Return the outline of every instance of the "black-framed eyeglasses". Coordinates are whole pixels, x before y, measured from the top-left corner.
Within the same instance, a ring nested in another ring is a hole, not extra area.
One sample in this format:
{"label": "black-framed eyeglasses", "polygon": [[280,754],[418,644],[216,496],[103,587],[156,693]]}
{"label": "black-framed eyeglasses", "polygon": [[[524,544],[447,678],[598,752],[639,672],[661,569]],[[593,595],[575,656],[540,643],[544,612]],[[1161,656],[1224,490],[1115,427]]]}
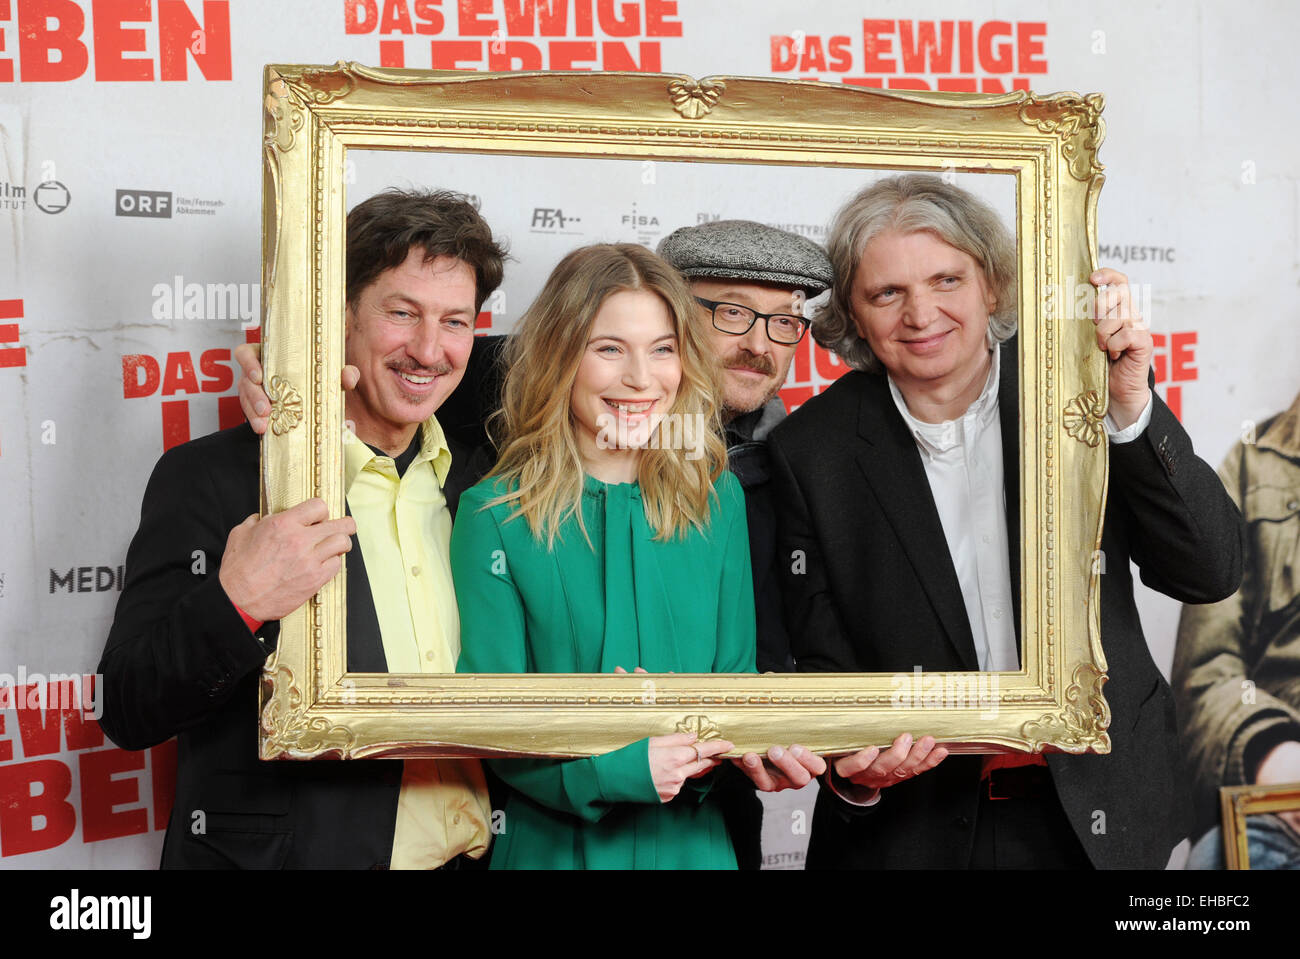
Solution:
{"label": "black-framed eyeglasses", "polygon": [[787,314],[764,314],[742,305],[708,300],[697,296],[696,301],[710,310],[714,328],[722,332],[734,335],[745,335],[759,318],[764,320],[766,333],[771,342],[784,345],[794,345],[800,341],[810,324],[806,318]]}

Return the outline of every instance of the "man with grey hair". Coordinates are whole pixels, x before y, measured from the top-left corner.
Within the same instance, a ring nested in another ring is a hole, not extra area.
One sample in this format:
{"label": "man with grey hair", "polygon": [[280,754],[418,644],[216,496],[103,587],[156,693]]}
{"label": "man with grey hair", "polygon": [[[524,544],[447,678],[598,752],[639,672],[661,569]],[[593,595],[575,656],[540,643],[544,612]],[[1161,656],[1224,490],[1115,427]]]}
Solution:
{"label": "man with grey hair", "polygon": [[[836,215],[828,248],[836,276],[829,308],[814,319],[814,336],[856,368],[776,427],[770,439],[780,555],[804,555],[802,567],[781,566],[794,656],[801,670],[853,672],[1014,671],[1020,668],[1019,401],[1014,242],[991,208],[934,176],[908,175],[883,180],[860,192]],[[1088,278],[1098,289],[1094,318],[1098,348],[1108,353],[1110,474],[1102,548],[1108,565],[1101,587],[1102,638],[1111,672],[1106,691],[1116,732],[1110,756],[953,756],[922,729],[904,731],[886,751],[874,747],[834,761],[816,808],[808,860],[809,868],[1010,868],[1163,867],[1185,832],[1185,799],[1170,690],[1150,657],[1133,600],[1130,558],[1141,567],[1144,582],[1185,602],[1215,601],[1235,591],[1241,576],[1241,518],[1210,468],[1195,455],[1186,433],[1150,387],[1151,333],[1132,307],[1125,275],[1103,268]]]}

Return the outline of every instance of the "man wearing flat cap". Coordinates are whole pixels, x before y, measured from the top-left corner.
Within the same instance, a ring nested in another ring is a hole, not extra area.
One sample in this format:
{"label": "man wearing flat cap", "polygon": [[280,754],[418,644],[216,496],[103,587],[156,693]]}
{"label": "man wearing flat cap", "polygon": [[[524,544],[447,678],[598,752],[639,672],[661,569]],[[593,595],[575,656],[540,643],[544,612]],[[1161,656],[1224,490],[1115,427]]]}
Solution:
{"label": "man wearing flat cap", "polygon": [[660,242],[657,252],[688,279],[722,369],[722,415],[728,449],[728,465],[742,483],[746,496],[757,619],[757,664],[759,671],[793,672],[775,569],[775,520],[770,496],[766,436],[787,414],[778,392],[784,383],[797,346],[809,327],[804,306],[829,289],[832,277],[831,264],[821,247],[804,237],[746,220],[724,220],[678,229]]}
{"label": "man wearing flat cap", "polygon": [[[776,523],[770,488],[767,435],[787,414],[778,392],[784,383],[797,346],[808,330],[807,307],[830,289],[833,269],[824,250],[809,239],[752,221],[726,220],[678,229],[660,242],[657,252],[687,278],[698,305],[698,319],[705,327],[722,369],[722,418],[726,435],[729,469],[738,477],[745,492],[756,609],[757,643],[756,660],[759,671],[794,672],[776,569]],[[737,763],[762,792],[802,787],[826,769],[823,759],[797,745],[771,748],[765,761],[750,753]],[[740,868],[759,868],[762,806],[749,784],[733,781],[721,798]]]}

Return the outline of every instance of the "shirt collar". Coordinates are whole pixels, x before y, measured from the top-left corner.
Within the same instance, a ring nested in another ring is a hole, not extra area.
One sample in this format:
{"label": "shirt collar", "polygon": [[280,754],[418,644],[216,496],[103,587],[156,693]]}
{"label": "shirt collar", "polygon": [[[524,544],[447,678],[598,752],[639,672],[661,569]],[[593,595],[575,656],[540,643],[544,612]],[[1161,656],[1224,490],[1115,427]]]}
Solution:
{"label": "shirt collar", "polygon": [[922,422],[911,414],[900,391],[891,377],[887,376],[891,395],[906,425],[924,454],[931,458],[968,443],[974,443],[982,431],[996,418],[998,410],[998,387],[1000,380],[1000,348],[991,349],[992,359],[990,371],[982,392],[961,417],[939,423]]}
{"label": "shirt collar", "polygon": [[[358,475],[366,470],[390,473],[393,479],[398,479],[392,457],[378,455],[344,426],[344,478],[346,495]],[[440,486],[444,486],[451,465],[452,457],[444,432],[434,415],[420,425],[420,449],[411,465],[411,469],[425,461],[430,461]]]}

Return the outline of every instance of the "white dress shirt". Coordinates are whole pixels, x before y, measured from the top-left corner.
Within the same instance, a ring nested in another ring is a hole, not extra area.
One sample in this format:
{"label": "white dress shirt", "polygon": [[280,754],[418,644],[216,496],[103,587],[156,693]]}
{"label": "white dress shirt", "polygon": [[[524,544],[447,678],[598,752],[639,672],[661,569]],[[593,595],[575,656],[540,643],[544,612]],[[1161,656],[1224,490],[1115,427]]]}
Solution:
{"label": "white dress shirt", "polygon": [[925,423],[913,417],[891,376],[888,384],[895,404],[916,441],[961,588],[980,671],[1006,671],[1019,669],[1019,655],[1014,626],[1007,531],[1002,438],[999,419],[998,394],[1000,350],[993,350],[989,376],[981,393],[960,418],[939,423]]}
{"label": "white dress shirt", "polygon": [[[917,443],[962,592],[980,671],[1014,671],[1020,667],[1018,643],[1014,628],[1007,531],[1002,439],[998,403],[1001,350],[993,349],[989,376],[981,393],[960,418],[935,424],[923,422],[912,416],[897,385],[889,378],[890,392],[899,411]],[[1104,422],[1111,443],[1131,442],[1145,429],[1151,418],[1152,405],[1150,397],[1138,421],[1120,432],[1108,414]]]}
{"label": "white dress shirt", "polygon": [[[981,671],[1016,671],[1020,664],[1018,641],[1014,629],[1013,594],[1010,573],[1003,457],[998,401],[1001,350],[994,348],[989,376],[981,393],[960,418],[935,424],[919,421],[911,413],[891,376],[888,384],[895,403],[918,446],[960,586]],[[1151,396],[1137,422],[1120,431],[1109,415],[1104,419],[1109,440],[1113,445],[1132,441],[1145,430],[1152,416]],[[854,805],[867,806],[879,802],[879,792],[832,780],[828,779],[833,792]]]}

